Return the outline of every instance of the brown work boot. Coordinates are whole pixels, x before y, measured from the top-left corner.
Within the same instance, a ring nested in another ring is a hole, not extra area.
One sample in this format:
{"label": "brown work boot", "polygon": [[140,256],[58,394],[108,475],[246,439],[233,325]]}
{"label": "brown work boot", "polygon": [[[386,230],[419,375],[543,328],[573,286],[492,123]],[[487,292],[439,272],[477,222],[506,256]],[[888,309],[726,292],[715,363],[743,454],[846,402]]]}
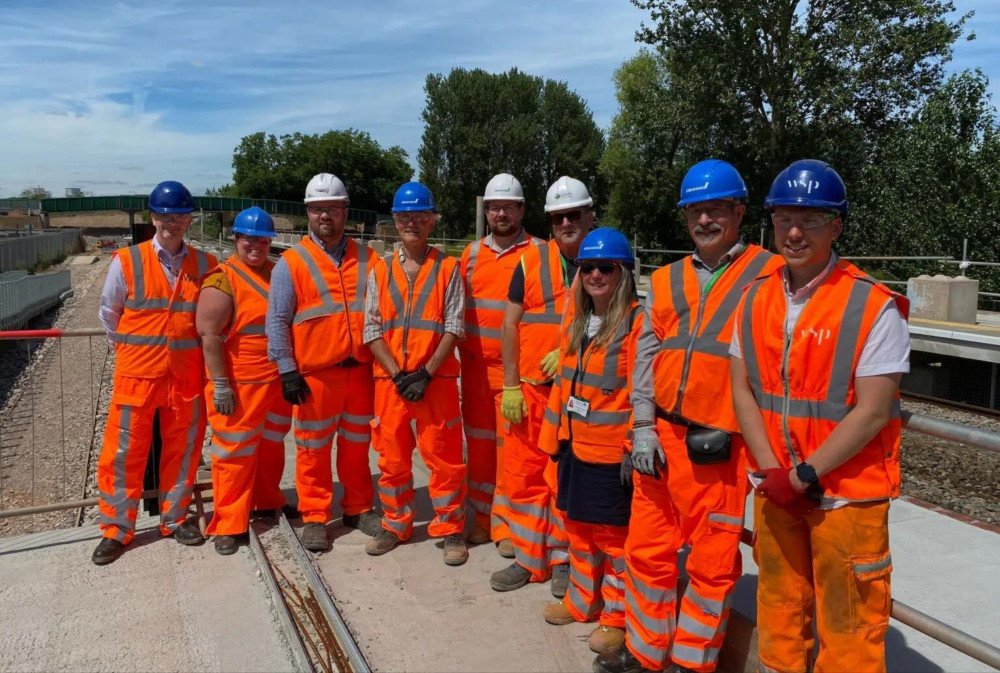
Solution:
{"label": "brown work boot", "polygon": [[468,543],[472,545],[479,545],[484,544],[490,541],[490,532],[487,530],[477,525],[473,529],[469,534],[467,538]]}
{"label": "brown work boot", "polygon": [[359,514],[349,515],[345,514],[342,518],[343,524],[347,527],[356,529],[371,537],[376,536],[382,529],[381,524],[382,516],[372,510]]}
{"label": "brown work boot", "polygon": [[325,523],[313,522],[304,524],[301,540],[305,550],[316,552],[325,552],[329,545]]}
{"label": "brown work boot", "polygon": [[461,534],[452,534],[445,538],[443,547],[445,564],[451,566],[456,566],[464,564],[468,559],[468,550],[462,538]]}
{"label": "brown work boot", "polygon": [[551,603],[546,605],[543,612],[543,617],[547,623],[558,626],[570,624],[576,621],[568,609],[562,601],[557,603]]}
{"label": "brown work boot", "polygon": [[600,654],[616,648],[624,644],[625,630],[616,627],[598,626],[590,635],[588,639],[588,645],[593,652]]}
{"label": "brown work boot", "polygon": [[383,529],[366,543],[365,551],[368,555],[377,556],[382,555],[390,551],[397,546],[401,541],[399,537],[390,531]]}
{"label": "brown work boot", "polygon": [[531,574],[526,568],[515,562],[508,567],[493,573],[490,582],[492,588],[496,591],[502,591],[500,592],[515,590],[528,584],[531,578]]}
{"label": "brown work boot", "polygon": [[499,555],[505,558],[511,559],[515,558],[516,555],[514,546],[510,538],[506,538],[497,542],[496,547]]}

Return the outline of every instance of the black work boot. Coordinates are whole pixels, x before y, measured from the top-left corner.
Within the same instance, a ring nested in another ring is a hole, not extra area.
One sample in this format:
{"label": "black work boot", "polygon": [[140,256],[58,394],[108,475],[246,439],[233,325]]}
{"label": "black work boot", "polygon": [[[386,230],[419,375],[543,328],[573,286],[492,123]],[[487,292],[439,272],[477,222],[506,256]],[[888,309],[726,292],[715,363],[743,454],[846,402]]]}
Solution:
{"label": "black work boot", "polygon": [[382,555],[390,551],[397,546],[401,541],[397,535],[390,531],[382,528],[373,538],[366,543],[365,551],[368,555],[377,556]]}
{"label": "black work boot", "polygon": [[198,527],[190,522],[184,522],[177,527],[173,533],[173,537],[180,543],[184,545],[191,546],[202,544],[205,540]]}
{"label": "black work boot", "polygon": [[643,667],[624,643],[616,648],[603,653],[596,657],[593,664],[593,669],[594,673],[644,673],[651,670]]}
{"label": "black work boot", "polygon": [[359,530],[369,536],[374,538],[382,529],[381,524],[382,516],[372,510],[360,514],[348,515],[343,515],[342,521],[345,526]]}
{"label": "black work boot", "polygon": [[111,538],[104,538],[95,549],[92,555],[92,562],[96,565],[100,566],[110,564],[119,558],[124,551],[124,545],[120,542]]}
{"label": "black work boot", "polygon": [[667,669],[668,673],[695,673],[693,670],[686,667],[676,663],[672,663],[670,667]]}
{"label": "black work boot", "polygon": [[491,587],[496,591],[511,591],[522,587],[529,583],[531,578],[531,574],[526,568],[515,562],[508,567],[493,573],[490,580]]}
{"label": "black work boot", "polygon": [[326,528],[325,524],[316,522],[304,524],[301,540],[303,545],[308,551],[319,552],[323,552],[327,550],[329,545]]}
{"label": "black work boot", "polygon": [[215,551],[221,555],[230,555],[236,553],[238,546],[237,539],[235,536],[227,535],[216,535],[214,538]]}
{"label": "black work boot", "polygon": [[562,564],[552,567],[551,591],[552,595],[557,598],[563,598],[568,590],[570,568],[569,564]]}

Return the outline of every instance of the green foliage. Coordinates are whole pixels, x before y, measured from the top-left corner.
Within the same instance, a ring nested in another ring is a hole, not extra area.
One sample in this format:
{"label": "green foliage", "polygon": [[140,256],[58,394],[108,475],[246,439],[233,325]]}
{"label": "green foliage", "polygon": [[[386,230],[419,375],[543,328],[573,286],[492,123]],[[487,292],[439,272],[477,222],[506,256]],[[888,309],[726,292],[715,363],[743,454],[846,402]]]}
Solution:
{"label": "green foliage", "polygon": [[40,186],[26,187],[21,191],[17,198],[24,199],[37,200],[51,198],[52,196],[51,192],[39,185]]}
{"label": "green foliage", "polygon": [[570,175],[586,183],[599,205],[604,188],[597,169],[604,149],[604,139],[585,102],[564,83],[532,76],[514,69],[500,74],[455,68],[448,75],[428,74],[425,85],[426,103],[422,116],[425,126],[418,158],[421,180],[433,191],[442,219],[444,236],[460,237],[468,232],[474,221],[476,196],[481,195],[489,179],[499,172],[509,172],[519,179],[524,189],[526,202],[524,225],[534,234],[548,235],[543,208],[545,192],[550,184],[561,175]]}
{"label": "green foliage", "polygon": [[301,201],[308,181],[316,174],[326,172],[336,174],[346,184],[352,207],[374,210],[385,210],[398,186],[411,178],[412,170],[407,161],[407,154],[399,145],[384,149],[368,133],[350,129],[310,135],[298,133],[278,137],[260,132],[244,137],[233,153],[234,185],[222,187],[244,197]]}
{"label": "green foliage", "polygon": [[239,198],[240,196],[239,191],[234,184],[227,184],[217,187],[205,189],[205,196],[210,197],[220,197]]}

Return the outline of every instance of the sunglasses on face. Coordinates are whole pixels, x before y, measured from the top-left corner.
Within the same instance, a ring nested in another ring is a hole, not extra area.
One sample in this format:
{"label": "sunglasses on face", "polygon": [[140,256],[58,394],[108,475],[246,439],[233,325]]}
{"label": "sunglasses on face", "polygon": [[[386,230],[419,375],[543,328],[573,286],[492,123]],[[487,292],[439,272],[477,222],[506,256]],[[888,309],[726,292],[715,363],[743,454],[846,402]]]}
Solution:
{"label": "sunglasses on face", "polygon": [[606,276],[612,274],[617,264],[612,262],[606,263],[584,263],[579,265],[579,269],[582,274],[587,275],[591,274],[595,269],[602,275]]}
{"label": "sunglasses on face", "polygon": [[554,213],[550,214],[550,219],[553,225],[562,225],[566,221],[573,223],[578,223],[586,211],[571,211],[573,212],[561,213]]}

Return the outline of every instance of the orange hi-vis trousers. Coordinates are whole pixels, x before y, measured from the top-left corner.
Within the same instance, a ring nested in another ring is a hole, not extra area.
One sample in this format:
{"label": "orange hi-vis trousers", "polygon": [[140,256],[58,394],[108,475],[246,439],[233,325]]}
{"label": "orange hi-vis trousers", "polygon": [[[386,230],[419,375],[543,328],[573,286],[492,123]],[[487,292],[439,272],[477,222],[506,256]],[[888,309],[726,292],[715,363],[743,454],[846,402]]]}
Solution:
{"label": "orange hi-vis trousers", "polygon": [[158,476],[161,535],[169,535],[186,520],[206,427],[204,400],[200,390],[196,397],[186,397],[177,392],[169,375],[160,379],[144,379],[116,376],[97,469],[97,480],[100,496],[100,526],[103,536],[127,544],[133,539],[147,458],[151,447],[154,416],[158,410],[162,446]]}
{"label": "orange hi-vis trousers", "polygon": [[209,447],[212,455],[213,515],[206,532],[210,535],[237,535],[247,531],[251,509],[277,509],[286,503],[280,485],[285,462],[284,439],[292,424],[292,407],[282,397],[280,380],[264,383],[235,383],[234,388],[236,406],[233,415],[224,416],[216,412],[212,403],[214,387],[210,378],[205,388],[209,423],[212,430],[212,440]]}
{"label": "orange hi-vis trousers", "polygon": [[551,566],[569,563],[568,541],[562,514],[555,506],[557,487],[557,466],[548,455],[537,448],[539,435],[552,386],[521,383],[528,412],[520,424],[513,424],[503,418],[502,432],[504,447],[504,470],[509,507],[509,526],[518,564],[531,572],[531,582],[543,582],[549,578]]}
{"label": "orange hi-vis trousers", "polygon": [[[466,467],[462,459],[462,433],[457,381],[453,378],[435,378],[430,381],[421,402],[411,402],[401,399],[391,379],[379,378],[375,382],[375,418],[372,424],[374,445],[379,455],[378,466],[381,472],[378,482],[378,489],[383,511],[382,526],[406,542],[411,536],[415,517],[412,457],[415,448],[419,448],[421,457],[430,471],[428,490],[435,515],[428,527],[430,537],[442,537],[463,532],[465,522]],[[416,437],[411,426],[415,421]]]}
{"label": "orange hi-vis trousers", "polygon": [[570,566],[569,586],[563,602],[576,621],[587,622],[599,617],[599,623],[604,627],[625,628],[625,570],[624,547],[629,527],[584,523],[565,518],[565,526],[569,542]]}
{"label": "orange hi-vis trousers", "polygon": [[[888,536],[888,502],[859,503],[832,510],[811,509],[798,512],[789,511],[755,494],[754,501],[755,544],[754,557],[758,565],[757,618],[760,670],[769,673],[838,673],[846,671],[885,673],[885,641],[891,609],[891,561]],[[819,640],[819,651],[811,667],[816,635]],[[813,613],[816,617],[814,635]]]}
{"label": "orange hi-vis trousers", "polygon": [[511,537],[506,522],[507,498],[503,487],[504,481],[502,473],[502,451],[497,439],[497,424],[499,409],[498,395],[502,394],[503,377],[502,363],[488,363],[480,357],[475,359],[463,353],[461,364],[461,406],[467,449],[468,487],[468,504],[475,513],[476,525],[491,532],[491,538],[496,541]]}
{"label": "orange hi-vis trousers", "polygon": [[[732,458],[724,463],[697,466],[688,459],[684,427],[657,420],[657,431],[667,459],[666,475],[658,479],[635,473],[629,536],[626,545],[626,644],[643,666],[653,670],[667,669],[671,661],[694,671],[714,671],[726,630],[734,586],[743,571],[739,548],[748,484],[742,437],[733,435]],[[685,543],[692,547],[685,563],[689,579],[675,624],[677,581],[677,551]]]}
{"label": "orange hi-vis trousers", "polygon": [[296,489],[298,496],[298,509],[302,514],[304,523],[326,523],[330,517],[334,491],[332,469],[332,443],[336,434],[338,478],[345,490],[340,503],[344,514],[357,515],[373,509],[374,492],[369,464],[374,387],[371,365],[361,365],[353,367],[331,367],[303,374],[310,391],[304,404],[294,407],[294,439],[296,446]]}

